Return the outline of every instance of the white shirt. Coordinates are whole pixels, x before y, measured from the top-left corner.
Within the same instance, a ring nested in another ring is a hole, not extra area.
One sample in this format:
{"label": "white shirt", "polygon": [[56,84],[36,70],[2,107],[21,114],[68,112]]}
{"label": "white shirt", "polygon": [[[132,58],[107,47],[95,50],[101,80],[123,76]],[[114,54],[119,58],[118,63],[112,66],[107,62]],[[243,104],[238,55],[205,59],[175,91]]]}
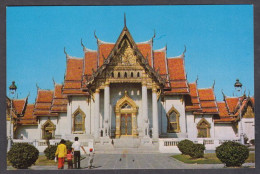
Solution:
{"label": "white shirt", "polygon": [[81,148],[80,142],[76,141],[72,144],[72,149],[73,147],[74,151],[80,151],[80,146]]}

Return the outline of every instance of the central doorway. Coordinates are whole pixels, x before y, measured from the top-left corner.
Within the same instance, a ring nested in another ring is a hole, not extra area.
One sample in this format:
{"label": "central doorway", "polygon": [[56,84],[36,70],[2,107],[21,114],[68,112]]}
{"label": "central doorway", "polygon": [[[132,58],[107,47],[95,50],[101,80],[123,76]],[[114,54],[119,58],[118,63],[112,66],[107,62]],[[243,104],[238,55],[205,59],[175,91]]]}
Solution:
{"label": "central doorway", "polygon": [[138,108],[134,101],[128,96],[127,91],[125,91],[125,95],[120,99],[118,101],[115,107],[116,119],[116,133],[115,131],[116,138],[118,138],[126,136],[131,136],[136,137],[138,136],[137,127],[137,121],[136,117],[138,109]]}
{"label": "central doorway", "polygon": [[121,136],[124,135],[122,136],[127,135],[132,135],[132,114],[121,114],[121,126],[120,124],[121,132]]}

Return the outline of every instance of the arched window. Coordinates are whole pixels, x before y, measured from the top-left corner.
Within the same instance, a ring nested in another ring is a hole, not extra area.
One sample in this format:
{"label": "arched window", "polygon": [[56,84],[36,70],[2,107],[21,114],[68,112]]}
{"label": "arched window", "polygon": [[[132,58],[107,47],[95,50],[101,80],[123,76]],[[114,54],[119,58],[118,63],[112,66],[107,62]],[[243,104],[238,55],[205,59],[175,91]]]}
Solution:
{"label": "arched window", "polygon": [[127,72],[124,73],[124,78],[127,78]]}
{"label": "arched window", "polygon": [[197,125],[198,133],[198,138],[210,138],[210,125],[206,119],[204,118],[202,118]]}
{"label": "arched window", "polygon": [[140,73],[138,71],[137,76],[138,77],[140,77]]}
{"label": "arched window", "polygon": [[112,72],[111,75],[112,78],[114,78],[114,72]]}
{"label": "arched window", "polygon": [[85,131],[85,115],[83,111],[79,108],[74,112],[73,117],[73,132],[82,133]]}
{"label": "arched window", "polygon": [[50,139],[54,138],[55,134],[55,132],[56,126],[48,119],[42,126],[42,138],[45,139],[47,138]]}
{"label": "arched window", "polygon": [[172,133],[176,133],[180,132],[179,121],[179,117],[180,115],[178,111],[173,107],[168,111],[167,116],[168,122],[167,131],[167,132]]}
{"label": "arched window", "polygon": [[133,79],[133,72],[131,72],[131,76]]}
{"label": "arched window", "polygon": [[118,78],[120,78],[120,72],[118,72]]}

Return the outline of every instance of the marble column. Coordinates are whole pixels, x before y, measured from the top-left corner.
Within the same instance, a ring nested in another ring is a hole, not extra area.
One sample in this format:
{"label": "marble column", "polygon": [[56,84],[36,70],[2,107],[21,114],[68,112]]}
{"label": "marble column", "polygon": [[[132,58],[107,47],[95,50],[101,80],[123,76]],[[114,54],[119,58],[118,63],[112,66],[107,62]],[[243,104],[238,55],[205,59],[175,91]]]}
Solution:
{"label": "marble column", "polygon": [[95,128],[94,137],[96,139],[100,137],[100,132],[99,128],[100,122],[100,92],[99,94],[100,90],[98,89],[96,89],[95,98],[95,119],[94,119],[95,121],[94,130]]}
{"label": "marble column", "polygon": [[158,139],[158,111],[157,96],[157,89],[155,85],[153,85],[152,92],[152,99],[153,115],[153,128],[152,135],[153,139]]}
{"label": "marble column", "polygon": [[106,138],[109,134],[109,123],[110,125],[109,121],[110,107],[110,91],[109,82],[106,82],[104,90],[104,125],[103,123],[104,127],[104,136],[106,136]]}
{"label": "marble column", "polygon": [[144,135],[145,137],[149,136],[149,130],[148,115],[148,108],[147,93],[147,88],[146,83],[143,83],[142,86],[142,111],[143,125],[143,129]]}

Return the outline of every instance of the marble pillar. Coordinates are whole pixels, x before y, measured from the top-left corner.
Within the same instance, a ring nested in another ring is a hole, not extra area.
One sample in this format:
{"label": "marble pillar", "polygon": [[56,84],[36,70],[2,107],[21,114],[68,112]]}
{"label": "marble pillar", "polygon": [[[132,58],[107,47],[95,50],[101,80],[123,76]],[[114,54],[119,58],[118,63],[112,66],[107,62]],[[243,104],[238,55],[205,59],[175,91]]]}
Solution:
{"label": "marble pillar", "polygon": [[109,83],[106,83],[106,85],[104,89],[104,125],[103,123],[104,127],[104,136],[107,136],[105,137],[109,136],[109,125],[110,125],[109,121],[110,115],[109,117],[110,111],[110,90]]}
{"label": "marble pillar", "polygon": [[94,138],[96,139],[100,137],[100,127],[99,129],[100,121],[100,93],[99,89],[96,89],[95,98],[95,123],[94,127],[95,131],[94,134]]}
{"label": "marble pillar", "polygon": [[158,139],[159,135],[158,137],[159,133],[158,135],[158,111],[157,96],[157,90],[156,86],[153,85],[152,92],[152,106],[153,110],[152,108],[153,114],[153,128],[152,135],[153,139]]}
{"label": "marble pillar", "polygon": [[143,129],[144,127],[143,132],[145,137],[148,137],[149,135],[149,129],[148,114],[148,108],[147,93],[147,88],[146,83],[143,83],[142,86],[142,110],[143,126],[144,124]]}

